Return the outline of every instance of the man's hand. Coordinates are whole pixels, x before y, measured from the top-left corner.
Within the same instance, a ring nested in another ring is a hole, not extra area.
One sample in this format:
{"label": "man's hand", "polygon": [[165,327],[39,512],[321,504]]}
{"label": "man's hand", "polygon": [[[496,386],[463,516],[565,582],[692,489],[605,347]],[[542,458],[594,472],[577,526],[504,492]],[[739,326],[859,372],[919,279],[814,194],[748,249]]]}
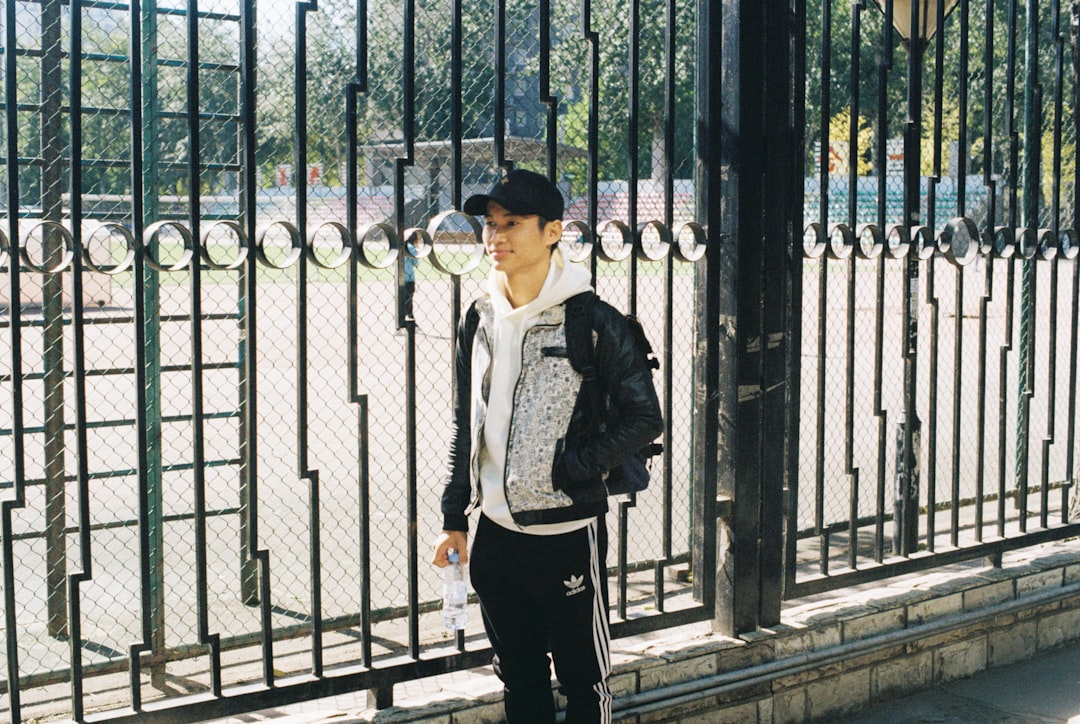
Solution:
{"label": "man's hand", "polygon": [[457,549],[460,563],[468,563],[467,533],[463,531],[448,531],[444,530],[436,540],[433,546],[434,553],[432,563],[441,568],[449,565],[448,550]]}

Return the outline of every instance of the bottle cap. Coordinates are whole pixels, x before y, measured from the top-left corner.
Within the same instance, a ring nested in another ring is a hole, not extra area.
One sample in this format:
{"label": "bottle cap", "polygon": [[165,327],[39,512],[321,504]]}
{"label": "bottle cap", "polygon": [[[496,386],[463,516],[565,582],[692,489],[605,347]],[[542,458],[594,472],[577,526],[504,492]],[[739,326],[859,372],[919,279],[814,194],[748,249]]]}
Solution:
{"label": "bottle cap", "polygon": [[451,564],[455,564],[459,563],[460,559],[459,552],[455,549],[448,549],[448,559]]}

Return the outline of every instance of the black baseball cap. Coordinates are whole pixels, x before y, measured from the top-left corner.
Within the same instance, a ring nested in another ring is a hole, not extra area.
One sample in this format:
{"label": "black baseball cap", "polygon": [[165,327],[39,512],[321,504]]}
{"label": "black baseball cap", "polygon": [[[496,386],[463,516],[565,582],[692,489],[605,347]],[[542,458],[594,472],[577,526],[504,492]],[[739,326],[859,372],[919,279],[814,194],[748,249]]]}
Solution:
{"label": "black baseball cap", "polygon": [[466,213],[476,216],[486,215],[488,201],[494,201],[511,213],[525,216],[536,214],[548,220],[561,220],[564,212],[564,201],[562,195],[556,186],[543,175],[527,170],[513,169],[495,184],[489,193],[470,196],[464,203],[463,209]]}

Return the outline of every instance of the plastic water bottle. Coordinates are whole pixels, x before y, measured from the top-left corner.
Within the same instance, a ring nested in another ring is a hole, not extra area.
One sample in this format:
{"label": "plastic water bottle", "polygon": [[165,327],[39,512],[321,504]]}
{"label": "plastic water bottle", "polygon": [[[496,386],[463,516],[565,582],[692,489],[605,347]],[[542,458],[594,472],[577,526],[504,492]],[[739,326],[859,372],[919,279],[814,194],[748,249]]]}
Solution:
{"label": "plastic water bottle", "polygon": [[448,553],[449,565],[444,568],[444,590],[442,615],[444,626],[451,630],[461,630],[466,627],[468,618],[467,603],[468,589],[466,565],[461,563],[458,551],[452,548]]}

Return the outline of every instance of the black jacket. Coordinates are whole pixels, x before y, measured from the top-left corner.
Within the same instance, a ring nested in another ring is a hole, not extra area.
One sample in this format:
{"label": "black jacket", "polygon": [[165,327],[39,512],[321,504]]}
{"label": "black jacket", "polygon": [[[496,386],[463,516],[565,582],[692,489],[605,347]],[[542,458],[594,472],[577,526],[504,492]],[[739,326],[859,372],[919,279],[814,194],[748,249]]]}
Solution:
{"label": "black jacket", "polygon": [[[548,485],[570,497],[572,503],[544,509],[510,510],[516,523],[524,526],[582,519],[603,514],[607,509],[607,492],[603,479],[607,472],[662,433],[664,425],[649,366],[637,347],[622,313],[598,299],[593,306],[592,321],[595,343],[594,361],[598,383],[610,404],[618,410],[617,423],[598,435],[587,394],[578,394],[567,428],[549,430],[555,441]],[[468,513],[478,500],[477,464],[474,460],[473,442],[482,434],[482,421],[473,420],[472,362],[474,342],[486,343],[481,314],[489,313],[489,307],[474,304],[459,324],[455,371],[454,416],[447,477],[442,497],[444,530],[468,531]],[[539,364],[539,360],[522,359],[523,375],[527,365]],[[512,414],[516,417],[520,411],[516,404]]]}

